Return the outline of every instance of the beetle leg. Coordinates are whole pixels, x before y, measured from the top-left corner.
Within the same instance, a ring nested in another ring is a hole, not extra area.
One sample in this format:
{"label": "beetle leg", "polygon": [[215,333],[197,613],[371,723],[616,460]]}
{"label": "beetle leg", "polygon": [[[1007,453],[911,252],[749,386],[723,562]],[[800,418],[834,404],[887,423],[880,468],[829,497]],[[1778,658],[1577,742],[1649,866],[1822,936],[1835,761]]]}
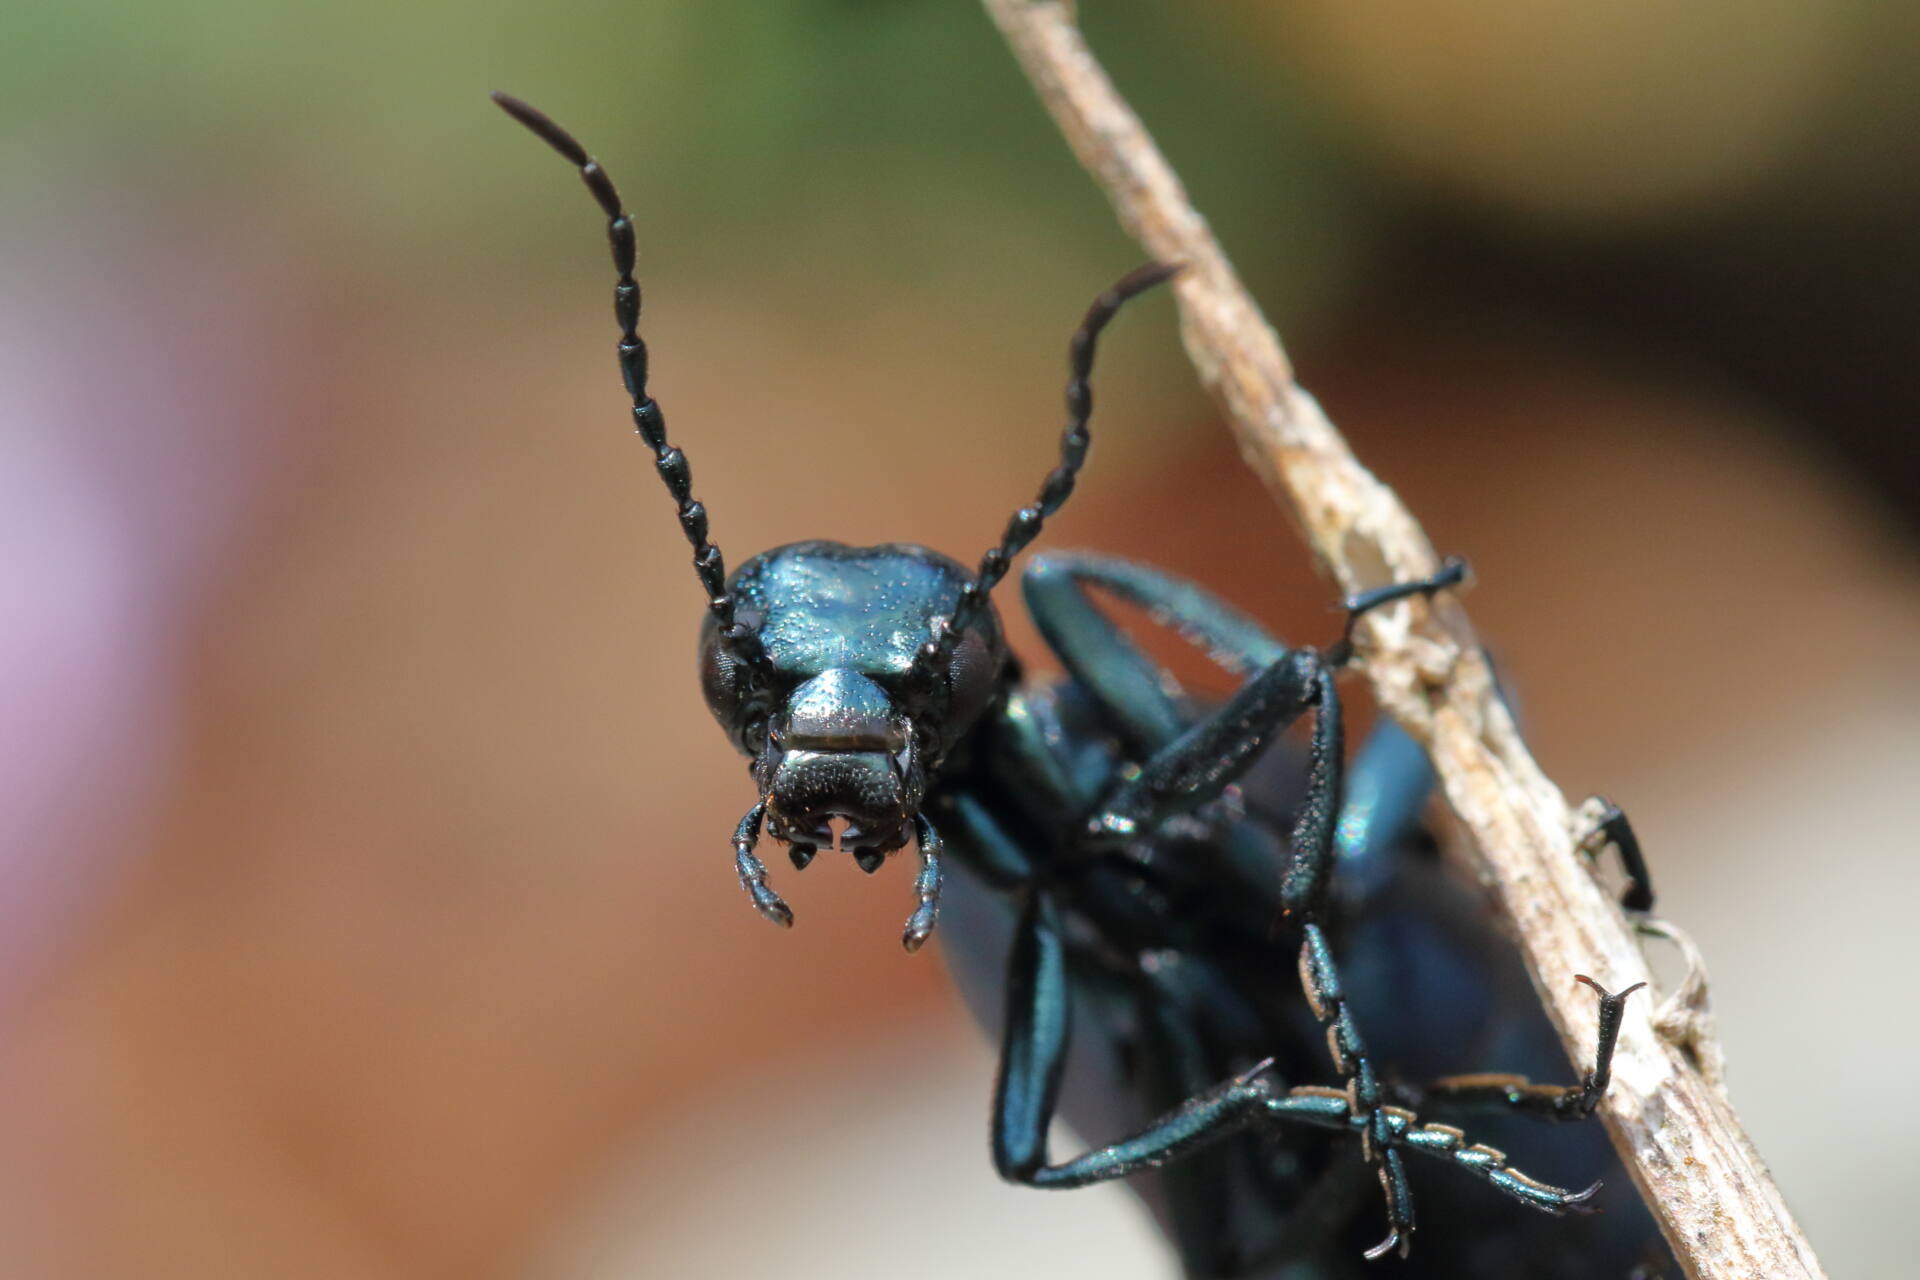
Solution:
{"label": "beetle leg", "polygon": [[765,918],[782,927],[791,927],[794,914],[781,897],[767,885],[767,868],[754,851],[760,835],[762,821],[766,810],[766,802],[762,801],[747,812],[737,826],[733,841],[737,872],[742,886],[749,894],[755,906]]}
{"label": "beetle leg", "polygon": [[1021,915],[1009,961],[1002,1051],[994,1101],[992,1139],[993,1164],[1004,1179],[1037,1184],[1047,1161],[1047,1133],[1055,1111],[1071,1028],[1071,998],[1067,983],[1064,944],[1053,905],[1046,892],[1034,888]]}
{"label": "beetle leg", "polygon": [[1596,860],[1609,844],[1616,848],[1623,869],[1630,882],[1620,896],[1620,906],[1631,912],[1650,912],[1654,904],[1654,895],[1647,863],[1634,830],[1623,811],[1603,796],[1593,796],[1581,807],[1580,816],[1591,820],[1591,828],[1578,843],[1578,848],[1592,860]]}
{"label": "beetle leg", "polygon": [[[1464,1131],[1448,1125],[1423,1123],[1414,1112],[1396,1106],[1382,1109],[1385,1131],[1396,1152],[1401,1147],[1449,1161],[1526,1205],[1555,1216],[1582,1211],[1601,1185],[1597,1183],[1575,1192],[1543,1183],[1507,1166],[1505,1153],[1482,1144],[1468,1144]],[[1304,1123],[1325,1128],[1365,1132],[1370,1122],[1354,1113],[1347,1093],[1339,1090],[1307,1086],[1271,1097],[1266,1104],[1267,1115],[1275,1121]],[[1393,1243],[1400,1230],[1396,1228],[1386,1243]]]}
{"label": "beetle leg", "polygon": [[1330,949],[1319,925],[1307,923],[1300,959],[1300,975],[1303,989],[1315,1017],[1326,1031],[1330,1056],[1347,1083],[1340,1094],[1361,1137],[1362,1157],[1376,1170],[1385,1196],[1390,1228],[1388,1237],[1366,1255],[1373,1259],[1395,1249],[1406,1257],[1414,1224],[1412,1200],[1395,1136],[1387,1117],[1381,1086],[1361,1039],[1356,1019],[1344,998]]}
{"label": "beetle leg", "polygon": [[[1407,1251],[1414,1223],[1411,1193],[1377,1076],[1341,990],[1336,966],[1320,925],[1337,853],[1336,832],[1342,812],[1343,726],[1334,675],[1353,657],[1352,634],[1357,620],[1383,605],[1460,584],[1465,565],[1451,559],[1429,577],[1351,596],[1345,633],[1324,655],[1311,649],[1286,650],[1245,618],[1194,588],[1120,562],[1078,557],[1058,568],[1045,561],[1028,574],[1028,598],[1043,631],[1070,670],[1135,737],[1147,740],[1153,755],[1103,796],[1086,830],[1095,842],[1123,841],[1211,800],[1245,771],[1278,733],[1310,708],[1314,713],[1306,795],[1298,811],[1281,888],[1283,906],[1305,929],[1300,972],[1307,998],[1328,1036],[1332,1061],[1345,1078],[1343,1126],[1359,1131],[1363,1156],[1380,1178],[1387,1203],[1390,1233],[1368,1256]],[[1245,1125],[1256,1101],[1249,1079],[1239,1078],[1199,1095],[1137,1136],[1062,1165],[1046,1166],[1041,1148],[1022,1180],[1044,1185],[1077,1185],[1156,1164]],[[1187,726],[1151,663],[1086,598],[1084,583],[1095,583],[1156,612],[1230,670],[1256,671],[1221,708]]]}
{"label": "beetle leg", "polygon": [[1157,1167],[1227,1137],[1259,1121],[1279,1086],[1265,1073],[1266,1064],[1203,1091],[1132,1136],[1056,1165],[1048,1162],[1047,1137],[1055,1111],[1071,1033],[1071,1000],[1066,971],[1066,950],[1054,904],[1044,890],[1033,890],[1018,924],[1009,965],[1004,1040],[994,1104],[992,1146],[995,1168],[1007,1180],[1048,1189],[1072,1188],[1125,1177],[1143,1169]]}
{"label": "beetle leg", "polygon": [[[1451,558],[1432,576],[1362,592],[1346,600],[1347,626],[1341,639],[1316,662],[1310,650],[1291,651],[1253,620],[1197,585],[1126,560],[1082,553],[1053,553],[1037,557],[1022,579],[1023,592],[1037,625],[1076,682],[1091,692],[1105,714],[1136,748],[1150,755],[1137,780],[1116,789],[1101,807],[1101,832],[1120,835],[1213,798],[1277,732],[1314,702],[1330,706],[1318,668],[1339,668],[1350,657],[1352,628],[1367,612],[1408,597],[1429,595],[1464,581],[1466,565]],[[1149,611],[1227,671],[1251,677],[1243,691],[1199,723],[1179,704],[1164,672],[1094,602],[1088,588],[1097,587]],[[1408,784],[1388,815],[1394,827],[1413,820],[1432,778],[1422,759],[1395,770]],[[1296,882],[1296,897],[1315,886],[1312,876]],[[1352,825],[1344,813],[1339,824],[1343,833]],[[1190,733],[1183,751],[1174,744]]]}
{"label": "beetle leg", "polygon": [[1381,720],[1344,771],[1340,812],[1335,826],[1334,883],[1343,908],[1361,909],[1393,885],[1404,869],[1436,777],[1425,751],[1392,719]]}
{"label": "beetle leg", "polygon": [[1336,666],[1344,666],[1354,655],[1353,636],[1358,621],[1367,614],[1383,606],[1416,596],[1429,597],[1440,590],[1460,586],[1468,578],[1468,567],[1463,559],[1448,556],[1436,572],[1424,578],[1391,584],[1355,594],[1342,602],[1347,615],[1343,637],[1327,650],[1329,661]]}
{"label": "beetle leg", "polygon": [[1336,851],[1335,834],[1343,796],[1344,731],[1342,709],[1334,681],[1335,669],[1317,661],[1312,672],[1315,713],[1309,749],[1307,785],[1291,834],[1289,859],[1281,884],[1282,904],[1286,912],[1312,922],[1322,913],[1335,861]]}
{"label": "beetle leg", "polygon": [[1061,1190],[1119,1178],[1159,1165],[1239,1131],[1258,1119],[1263,1105],[1277,1087],[1257,1070],[1206,1090],[1131,1137],[1056,1165],[1048,1162],[1047,1137],[1054,1116],[1071,1033],[1072,1003],[1066,973],[1066,950],[1054,904],[1043,890],[1032,891],[1018,925],[1009,965],[1003,1049],[994,1101],[992,1150],[995,1167],[1004,1179],[1037,1187]]}
{"label": "beetle leg", "polygon": [[[1280,651],[1223,706],[1185,731],[1109,792],[1088,825],[1088,835],[1097,840],[1125,839],[1174,814],[1210,800],[1245,770],[1276,734],[1310,707],[1314,712],[1307,790],[1297,816],[1281,888],[1283,907],[1306,927],[1300,967],[1306,995],[1327,1032],[1333,1061],[1344,1078],[1361,1134],[1363,1156],[1382,1180],[1391,1232],[1377,1252],[1407,1249],[1413,1224],[1412,1201],[1401,1158],[1386,1130],[1381,1089],[1351,1013],[1344,1007],[1334,960],[1317,923],[1324,907],[1335,859],[1344,748],[1341,706],[1335,686],[1335,673],[1352,654],[1345,635],[1324,658],[1313,650]],[[1410,596],[1428,594],[1461,581],[1465,566],[1449,561],[1438,574],[1416,582],[1397,584],[1349,599],[1348,631],[1368,611]],[[1228,623],[1237,615],[1193,618],[1202,641],[1213,640],[1205,625]],[[1161,589],[1142,603],[1165,607],[1171,597]],[[1259,643],[1241,635],[1243,647]]]}
{"label": "beetle leg", "polygon": [[1457,1128],[1436,1124],[1413,1124],[1414,1117],[1397,1109],[1388,1118],[1404,1136],[1405,1145],[1413,1150],[1447,1160],[1475,1175],[1520,1203],[1557,1217],[1572,1212],[1593,1212],[1585,1207],[1603,1184],[1596,1182],[1576,1192],[1544,1183],[1508,1166],[1505,1153],[1483,1144],[1465,1145],[1465,1134]]}
{"label": "beetle leg", "polygon": [[1416,1092],[1425,1101],[1463,1106],[1496,1106],[1551,1120],[1583,1120],[1592,1114],[1609,1086],[1611,1065],[1627,998],[1646,984],[1639,983],[1613,994],[1586,975],[1577,975],[1577,980],[1595,990],[1599,1003],[1595,1064],[1578,1085],[1562,1086],[1535,1083],[1519,1075],[1480,1074],[1445,1077],[1431,1082]]}
{"label": "beetle leg", "polygon": [[1087,826],[1087,837],[1096,841],[1124,841],[1177,814],[1211,801],[1245,772],[1271,742],[1316,701],[1323,674],[1322,662],[1309,650],[1293,651],[1265,668],[1220,707],[1156,753],[1136,771],[1124,776],[1103,798]]}
{"label": "beetle leg", "polygon": [[[1255,1255],[1247,1251],[1246,1242],[1270,1238],[1307,1253],[1306,1238],[1325,1239],[1333,1227],[1313,1218],[1314,1197],[1275,1218],[1272,1196],[1264,1193],[1271,1177],[1270,1154],[1261,1143],[1241,1142],[1187,1167],[1185,1176],[1162,1181],[1171,1231],[1181,1254],[1195,1275],[1233,1274]],[[1128,1059],[1128,1072],[1141,1096],[1165,1101],[1200,1096],[1219,1082],[1220,1065],[1210,1051],[1195,1011],[1210,997],[1220,977],[1211,965],[1173,949],[1145,955],[1131,980],[1138,1041]],[[1281,1083],[1270,1070],[1263,1077],[1271,1084]]]}
{"label": "beetle leg", "polygon": [[1042,1188],[1067,1189],[1120,1178],[1174,1161],[1255,1125],[1297,1123],[1358,1135],[1382,1183],[1388,1206],[1390,1233],[1368,1256],[1407,1251],[1415,1221],[1401,1151],[1405,1147],[1447,1160],[1533,1208],[1556,1215],[1579,1209],[1597,1188],[1572,1191],[1542,1183],[1508,1167],[1503,1153],[1483,1145],[1469,1145],[1461,1129],[1423,1122],[1409,1109],[1380,1105],[1375,1087],[1365,1107],[1373,1071],[1358,1050],[1358,1034],[1343,1003],[1317,927],[1310,927],[1309,992],[1353,1074],[1346,1089],[1318,1087],[1283,1088],[1264,1063],[1201,1092],[1128,1137],[1056,1164],[1048,1162],[1047,1141],[1071,1034],[1071,1003],[1066,971],[1066,950],[1054,904],[1042,890],[1032,892],[1018,925],[1009,969],[1004,1044],[995,1098],[992,1144],[995,1167],[1008,1180]]}
{"label": "beetle leg", "polygon": [[1313,1013],[1326,1032],[1331,1060],[1345,1079],[1345,1094],[1362,1141],[1362,1156],[1380,1178],[1389,1218],[1389,1235],[1367,1255],[1371,1258],[1396,1250],[1406,1256],[1414,1223],[1412,1201],[1399,1152],[1385,1116],[1382,1090],[1352,1012],[1345,1002],[1333,954],[1318,920],[1324,906],[1335,861],[1337,820],[1341,811],[1343,739],[1341,705],[1334,684],[1335,667],[1322,663],[1314,670],[1317,706],[1309,755],[1307,792],[1296,818],[1289,863],[1281,881],[1283,907],[1302,921],[1303,940],[1299,963],[1302,987]]}
{"label": "beetle leg", "polygon": [[1070,1033],[1071,1007],[1065,972],[1065,945],[1058,932],[1056,914],[1045,893],[1035,892],[1020,923],[1009,973],[1006,1038],[995,1102],[992,1149],[996,1168],[1008,1180],[1049,1189],[1071,1188],[1114,1179],[1163,1164],[1254,1124],[1275,1087],[1256,1069],[1195,1096],[1133,1136],[1056,1165],[1047,1162],[1046,1137],[1055,1109]]}
{"label": "beetle leg", "polygon": [[[1399,1183],[1388,1199],[1403,1210],[1391,1218],[1389,1235],[1366,1255],[1374,1259],[1392,1250],[1407,1254],[1413,1223],[1399,1152],[1404,1147],[1451,1163],[1530,1207],[1555,1216],[1581,1211],[1599,1188],[1599,1183],[1577,1191],[1546,1184],[1510,1167],[1503,1151],[1481,1144],[1470,1144],[1462,1129],[1422,1122],[1414,1112],[1398,1107],[1381,1108],[1377,1122],[1355,1112],[1348,1092],[1314,1085],[1284,1090],[1266,1074],[1266,1062],[1201,1093],[1162,1116],[1135,1135],[1057,1165],[1044,1164],[1044,1121],[1051,1118],[1051,1108],[1022,1117],[1023,1136],[1042,1135],[1017,1164],[1000,1166],[1004,1177],[1041,1188],[1071,1188],[1116,1179],[1175,1160],[1256,1124],[1297,1124],[1358,1134],[1366,1142],[1374,1129],[1384,1133],[1388,1151],[1397,1159],[1381,1165],[1382,1184]],[[1012,1117],[1004,1109],[996,1119],[995,1161],[1014,1156],[999,1123]]]}
{"label": "beetle leg", "polygon": [[[1190,729],[1198,717],[1178,699],[1164,670],[1143,652],[1130,635],[1095,604],[1093,587],[1148,610],[1227,671],[1249,677],[1289,656],[1290,651],[1259,624],[1196,584],[1126,560],[1086,553],[1048,553],[1034,558],[1021,580],[1026,602],[1044,637],[1078,685],[1090,693],[1106,718],[1135,751],[1150,759]],[[1416,826],[1435,777],[1425,754],[1395,723],[1383,721],[1347,771],[1336,835],[1340,878],[1363,895],[1380,888],[1392,875],[1407,832]],[[1059,772],[1059,764],[1043,743],[1031,748],[1017,740],[1022,774]],[[1347,602],[1361,611],[1386,603],[1378,592]],[[1029,725],[1027,716],[1011,715],[1007,723],[1017,731]],[[1433,589],[1431,581],[1406,585],[1405,592]],[[1054,789],[1071,794],[1063,782]]]}
{"label": "beetle leg", "polygon": [[944,846],[938,832],[923,814],[916,814],[915,822],[921,865],[914,887],[917,904],[906,925],[902,938],[903,947],[910,953],[918,950],[930,935],[937,921],[942,877],[940,856]]}
{"label": "beetle leg", "polygon": [[1029,610],[1044,637],[1075,681],[1088,690],[1134,749],[1149,754],[1168,746],[1195,718],[1175,700],[1164,671],[1094,602],[1087,588],[1094,585],[1149,611],[1227,671],[1247,678],[1285,656],[1288,649],[1257,623],[1196,584],[1118,558],[1082,553],[1050,553],[1035,557],[1023,576],[1022,588]]}

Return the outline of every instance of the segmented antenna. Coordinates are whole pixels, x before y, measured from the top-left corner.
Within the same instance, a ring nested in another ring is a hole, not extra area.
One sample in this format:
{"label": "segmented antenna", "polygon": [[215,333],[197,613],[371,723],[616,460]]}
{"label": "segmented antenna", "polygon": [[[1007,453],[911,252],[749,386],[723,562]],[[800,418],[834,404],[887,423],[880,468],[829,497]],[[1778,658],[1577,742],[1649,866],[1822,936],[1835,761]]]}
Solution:
{"label": "segmented antenna", "polygon": [[720,548],[709,540],[707,508],[691,496],[691,469],[683,452],[668,443],[663,412],[647,390],[648,350],[637,329],[641,308],[641,289],[634,276],[636,249],[632,222],[610,177],[571,134],[539,110],[508,94],[496,91],[490,95],[493,101],[577,168],[586,186],[608,218],[608,235],[618,279],[615,290],[615,312],[621,331],[618,352],[623,379],[632,400],[632,417],[638,432],[655,454],[657,471],[676,503],[681,527],[693,551],[693,563],[723,638],[756,675],[766,675],[768,658],[756,635],[736,621],[736,599],[727,587],[725,563]]}
{"label": "segmented antenna", "polygon": [[1071,338],[1069,352],[1070,377],[1064,392],[1069,418],[1060,440],[1060,461],[1048,474],[1033,504],[1019,508],[1011,517],[1000,542],[983,555],[974,579],[964,586],[951,616],[933,623],[933,637],[920,646],[914,662],[914,677],[930,681],[944,667],[991,592],[1006,575],[1013,558],[1033,541],[1045,522],[1070,497],[1090,444],[1088,425],[1093,405],[1089,379],[1099,336],[1124,302],[1174,276],[1185,265],[1151,262],[1134,269],[1095,299]]}

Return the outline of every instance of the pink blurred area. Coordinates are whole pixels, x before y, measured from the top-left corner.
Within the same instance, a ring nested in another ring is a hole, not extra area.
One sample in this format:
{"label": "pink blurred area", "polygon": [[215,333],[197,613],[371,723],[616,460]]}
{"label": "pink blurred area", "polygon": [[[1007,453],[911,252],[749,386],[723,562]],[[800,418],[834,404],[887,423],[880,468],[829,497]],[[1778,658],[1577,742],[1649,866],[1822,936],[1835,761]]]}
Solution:
{"label": "pink blurred area", "polygon": [[[0,313],[5,465],[0,471],[0,545],[10,549],[0,583],[0,721],[14,727],[0,753],[0,1008],[10,1009],[87,904],[107,891],[116,857],[140,838],[173,781],[185,722],[180,670],[230,557],[245,538],[289,441],[279,397],[287,395],[300,338],[294,318],[280,311],[279,274],[257,245],[213,245],[183,222],[168,222],[169,210],[136,224],[108,212],[44,240],[36,258],[14,257],[18,287]],[[96,275],[59,269],[83,256],[101,268]]]}
{"label": "pink blurred area", "polygon": [[[475,86],[442,136],[361,168],[325,130],[289,140],[294,159],[197,187],[157,162],[60,174],[8,230],[0,481],[0,1270],[37,1277],[848,1275],[879,1273],[900,1236],[859,1219],[917,1189],[946,1204],[951,1274],[1059,1275],[1098,1255],[1112,1276],[1168,1274],[1119,1193],[1084,1210],[990,1186],[984,1132],[990,1068],[928,954],[900,953],[909,877],[828,863],[782,881],[799,921],[785,934],[756,918],[733,881],[727,838],[752,789],[700,701],[692,660],[701,601],[667,502],[624,418],[596,223],[566,170],[489,112],[484,76],[535,70],[498,47],[458,68]],[[1886,1257],[1914,1122],[1839,1131],[1859,1081],[1826,1077],[1827,1065],[1911,1062],[1913,1032],[1881,1018],[1908,944],[1916,846],[1900,802],[1915,765],[1920,695],[1910,656],[1920,594],[1898,519],[1782,404],[1676,361],[1637,359],[1581,321],[1501,308],[1404,274],[1342,266],[1352,289],[1300,320],[1302,374],[1365,459],[1477,573],[1469,605],[1519,697],[1545,767],[1573,795],[1603,790],[1630,808],[1656,862],[1666,910],[1706,946],[1742,1111],[1836,1273]],[[1053,249],[1057,227],[910,225],[891,271],[863,251],[856,200],[837,247],[817,193],[791,253],[777,200],[747,230],[661,197],[673,242],[646,245],[656,389],[732,558],[800,537],[920,541],[970,559],[1050,464],[1064,336],[1090,293],[1133,261],[1114,239]],[[1333,592],[1185,372],[1164,301],[1128,316],[1104,357],[1094,461],[1047,542],[1130,554],[1198,578],[1293,638],[1328,634]],[[1232,7],[1242,61],[1326,50],[1324,98],[1373,155],[1397,156],[1446,122],[1405,123],[1391,68],[1426,64],[1322,6],[1277,29]],[[1596,226],[1749,188],[1704,163],[1644,198],[1566,192],[1483,139],[1449,170],[1476,196]],[[1730,98],[1735,123],[1802,130],[1826,63]],[[641,146],[579,86],[562,93],[619,178]],[[1011,590],[1001,602],[1023,653],[1040,651]],[[759,1214],[779,1220],[787,1250],[749,1248]],[[912,149],[936,170],[944,140],[928,131]],[[990,259],[944,263],[943,235]],[[1849,1025],[1845,1054],[1808,1051]],[[159,144],[194,155],[191,124]],[[1429,48],[1441,84],[1466,74]]]}

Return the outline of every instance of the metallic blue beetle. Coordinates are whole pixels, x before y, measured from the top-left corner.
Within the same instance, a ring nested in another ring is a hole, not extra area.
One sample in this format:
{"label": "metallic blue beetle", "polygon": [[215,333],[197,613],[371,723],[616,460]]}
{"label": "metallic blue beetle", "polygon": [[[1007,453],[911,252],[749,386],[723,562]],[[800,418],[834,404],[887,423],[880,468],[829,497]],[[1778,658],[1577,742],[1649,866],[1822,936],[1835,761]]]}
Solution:
{"label": "metallic blue beetle", "polygon": [[[1471,896],[1441,872],[1418,820],[1433,779],[1417,746],[1389,727],[1346,768],[1336,675],[1353,658],[1352,623],[1369,611],[1458,586],[1462,564],[1349,599],[1347,632],[1325,649],[1290,648],[1199,587],[1123,561],[1079,554],[1037,558],[1022,579],[1028,606],[1067,674],[1056,685],[1022,685],[988,596],[1072,490],[1089,445],[1090,375],[1097,337],[1124,301],[1175,274],[1159,263],[1137,269],[1096,300],[1073,337],[1061,460],[974,571],[919,545],[787,544],[747,561],[730,578],[648,384],[631,223],[609,178],[568,133],[524,102],[495,94],[500,105],[575,165],[610,221],[622,368],[637,425],[674,500],[710,605],[700,648],[706,702],[750,763],[758,797],[733,835],[738,877],[762,916],[785,927],[794,919],[756,850],[764,829],[801,869],[836,843],[870,873],[913,840],[920,864],[902,943],[916,951],[936,927],[950,853],[954,913],[966,918],[951,960],[963,991],[1004,1040],[992,1122],[992,1158],[1003,1177],[1038,1187],[1072,1187],[1164,1169],[1146,1195],[1195,1276],[1339,1277],[1358,1269],[1361,1193],[1377,1181],[1388,1231],[1364,1256],[1407,1255],[1416,1219],[1405,1153],[1425,1154],[1548,1216],[1587,1210],[1600,1185],[1573,1192],[1526,1175],[1441,1115],[1506,1130],[1512,1118],[1586,1119],[1604,1092],[1627,991],[1599,995],[1597,1063],[1578,1085],[1549,1087],[1512,1074],[1439,1075],[1436,1047],[1459,1046],[1550,1071],[1559,1052],[1510,951],[1489,936]],[[1607,1222],[1515,1222],[1513,1208],[1457,1177],[1436,1188],[1418,1275],[1618,1278],[1664,1264],[1644,1209],[1624,1195]],[[1094,603],[1096,589],[1152,611],[1243,682],[1220,706],[1193,703]],[[1063,1162],[1048,1154],[1049,1126],[1062,1109],[1084,1129],[1130,1135]],[[1604,832],[1629,863],[1634,906],[1649,905],[1644,867],[1625,819],[1613,810]],[[1312,720],[1304,762],[1279,736],[1301,716]],[[1606,1165],[1605,1149],[1589,1140],[1570,1154],[1590,1172]],[[1368,1045],[1359,1024],[1374,1012],[1385,1032]],[[1100,1031],[1072,1049],[1076,1016]],[[1278,977],[1297,963],[1303,1001]],[[1571,1170],[1566,1148],[1543,1158]]]}

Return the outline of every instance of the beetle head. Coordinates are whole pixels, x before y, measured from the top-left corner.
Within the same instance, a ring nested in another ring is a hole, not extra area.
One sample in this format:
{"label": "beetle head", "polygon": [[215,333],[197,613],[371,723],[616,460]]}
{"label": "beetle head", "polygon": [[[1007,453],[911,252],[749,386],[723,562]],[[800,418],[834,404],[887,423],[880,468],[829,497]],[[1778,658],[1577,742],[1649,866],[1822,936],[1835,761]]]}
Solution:
{"label": "beetle head", "polygon": [[933,770],[983,713],[1003,686],[1007,660],[996,614],[984,608],[934,670],[915,660],[938,619],[949,617],[970,575],[964,567],[926,548],[900,544],[861,549],[818,540],[778,548],[744,563],[728,585],[740,604],[738,616],[767,658],[764,668],[742,661],[711,620],[702,635],[702,681],[709,708],[752,762],[751,769],[764,802],[769,834],[787,844],[797,866],[836,842],[869,871],[910,839]]}

